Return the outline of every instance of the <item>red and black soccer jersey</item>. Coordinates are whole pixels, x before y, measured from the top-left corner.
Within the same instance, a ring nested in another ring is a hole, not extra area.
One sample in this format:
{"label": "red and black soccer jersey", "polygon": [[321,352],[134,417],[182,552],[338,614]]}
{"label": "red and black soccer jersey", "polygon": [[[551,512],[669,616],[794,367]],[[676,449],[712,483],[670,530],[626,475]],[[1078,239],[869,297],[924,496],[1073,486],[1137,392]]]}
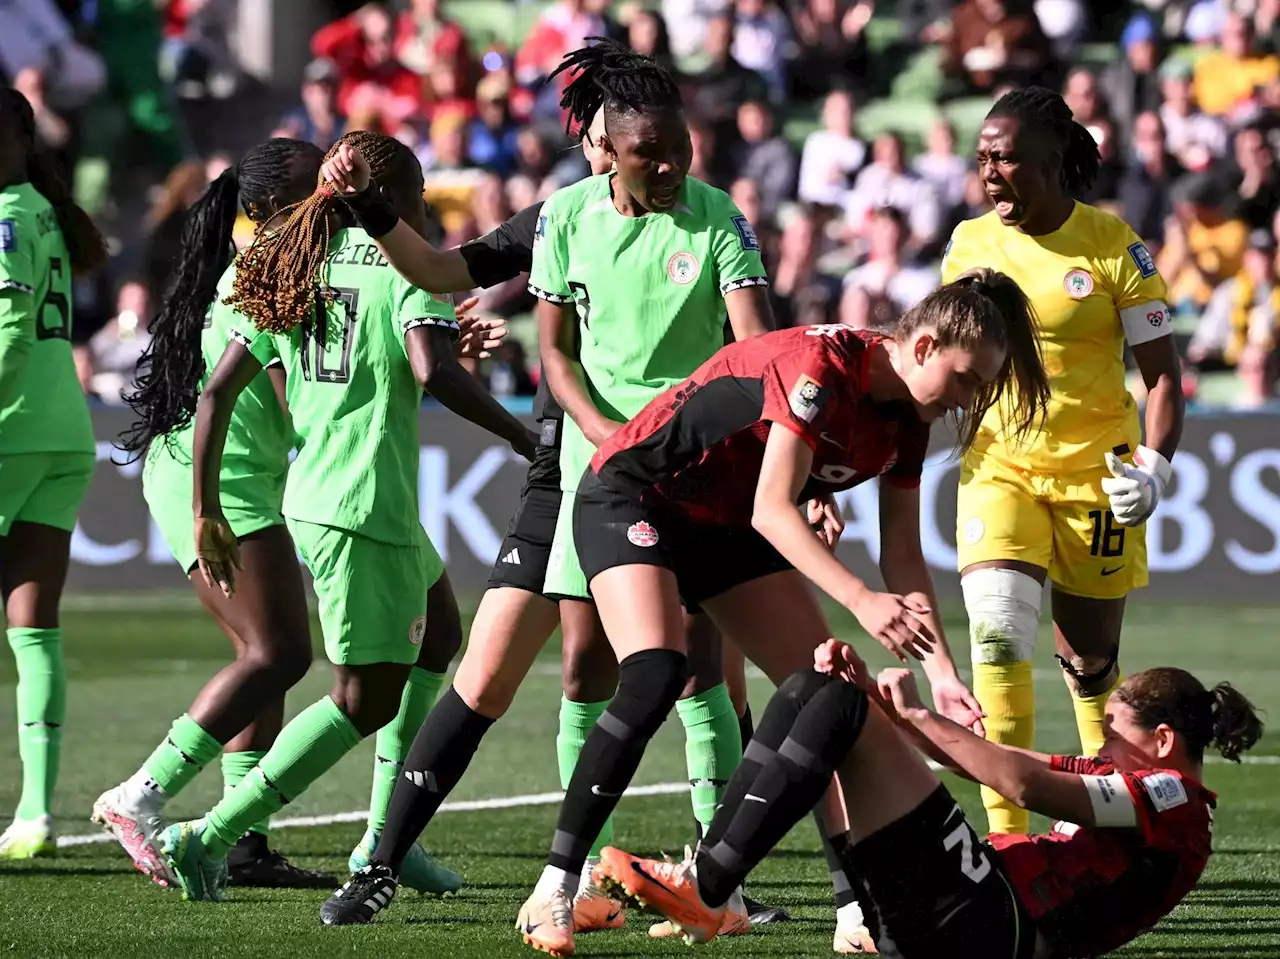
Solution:
{"label": "red and black soccer jersey", "polygon": [[1085,776],[1099,825],[1087,828],[1056,822],[1050,834],[1033,836],[991,835],[988,840],[1000,855],[1001,861],[1021,900],[1058,957],[1102,956],[1139,936],[1172,910],[1197,883],[1210,855],[1215,794],[1171,769],[1118,773],[1110,763],[1099,759],[1053,756],[1052,768]]}
{"label": "red and black soccer jersey", "polygon": [[880,475],[907,487],[919,485],[929,430],[910,401],[877,402],[868,395],[869,360],[882,335],[841,326],[820,326],[780,330],[724,347],[683,382],[657,397],[598,450],[590,465],[604,485],[644,502],[659,500],[694,522],[749,527],[757,482],[770,424],[779,423],[799,434],[815,452],[810,479],[801,494],[801,500],[852,487]]}

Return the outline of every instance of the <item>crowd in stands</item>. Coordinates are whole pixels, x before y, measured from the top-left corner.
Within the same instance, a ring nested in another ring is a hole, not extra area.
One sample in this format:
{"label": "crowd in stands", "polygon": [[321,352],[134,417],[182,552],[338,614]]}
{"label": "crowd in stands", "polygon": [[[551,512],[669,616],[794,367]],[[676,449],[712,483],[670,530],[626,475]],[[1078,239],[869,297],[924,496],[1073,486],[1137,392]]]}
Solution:
{"label": "crowd in stands", "polygon": [[[186,209],[233,155],[233,146],[194,152],[183,128],[183,104],[211,98],[235,101],[255,139],[274,135],[306,138],[325,148],[350,129],[380,129],[409,143],[421,160],[439,243],[454,245],[494,228],[510,214],[589,173],[565,133],[557,84],[543,84],[562,56],[594,36],[616,37],[669,66],[682,86],[693,142],[692,174],[726,190],[756,227],[772,280],[775,313],[780,324],[889,325],[937,284],[939,260],[954,224],[989,208],[970,154],[982,116],[1002,91],[1028,82],[1055,86],[1100,145],[1104,172],[1084,199],[1122,215],[1147,243],[1168,283],[1186,363],[1185,389],[1196,400],[1254,406],[1276,399],[1280,321],[1280,0],[1150,0],[1117,6],[1096,0],[408,0],[347,7],[314,34],[296,102],[272,111],[235,60],[236,0],[150,0],[4,0],[0,17],[20,17],[27,30],[0,29],[0,72],[32,100],[46,146],[59,152],[82,197],[106,177],[95,206],[120,246],[109,274],[84,284],[85,312],[84,381],[107,402],[118,402],[167,281]],[[529,393],[537,379],[529,295],[520,279],[483,293],[479,309],[511,317],[516,333],[509,348],[477,371],[497,394]],[[105,100],[124,102],[125,148],[103,149],[99,112]],[[119,224],[126,207],[134,210],[135,235]],[[126,28],[135,31],[127,54],[117,49]]]}

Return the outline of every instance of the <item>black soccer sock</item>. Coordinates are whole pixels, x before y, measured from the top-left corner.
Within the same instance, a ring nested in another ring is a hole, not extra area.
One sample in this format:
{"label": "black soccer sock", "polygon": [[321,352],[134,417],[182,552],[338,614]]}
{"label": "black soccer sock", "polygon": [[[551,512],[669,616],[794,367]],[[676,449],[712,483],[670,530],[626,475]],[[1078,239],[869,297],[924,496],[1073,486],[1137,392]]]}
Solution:
{"label": "black soccer sock", "polygon": [[[828,787],[836,767],[856,741],[867,716],[867,696],[858,686],[836,680],[821,687],[803,708],[773,757],[759,772],[721,839],[714,844],[704,843],[697,860],[698,886],[703,899],[710,906],[720,906],[787,832],[817,805]],[[761,734],[766,724],[767,713],[761,724]]]}
{"label": "black soccer sock", "polygon": [[750,704],[746,704],[744,714],[738,719],[741,741],[744,751],[752,738],[754,733],[753,719]]}
{"label": "black soccer sock", "polygon": [[702,847],[713,845],[721,840],[758,775],[771,760],[786,738],[805,705],[820,689],[837,680],[814,670],[803,670],[792,675],[779,686],[769,703],[758,727],[744,744],[743,758],[725,789],[713,821],[702,838]]}
{"label": "black soccer sock", "polygon": [[371,860],[388,866],[397,874],[405,857],[447,796],[465,773],[482,739],[494,722],[471,709],[451,686],[441,697],[412,742],[390,800],[386,822]]}
{"label": "black soccer sock", "polygon": [[857,895],[845,871],[842,852],[848,841],[848,832],[832,835],[828,831],[824,817],[820,813],[815,811],[815,817],[829,870],[834,893],[835,906],[839,909],[857,900]]}
{"label": "black soccer sock", "polygon": [[619,666],[619,682],[615,696],[587,738],[579,757],[560,812],[547,864],[575,875],[581,871],[587,852],[634,775],[648,743],[673,708],[687,677],[687,658],[674,650],[656,649],[631,654]]}

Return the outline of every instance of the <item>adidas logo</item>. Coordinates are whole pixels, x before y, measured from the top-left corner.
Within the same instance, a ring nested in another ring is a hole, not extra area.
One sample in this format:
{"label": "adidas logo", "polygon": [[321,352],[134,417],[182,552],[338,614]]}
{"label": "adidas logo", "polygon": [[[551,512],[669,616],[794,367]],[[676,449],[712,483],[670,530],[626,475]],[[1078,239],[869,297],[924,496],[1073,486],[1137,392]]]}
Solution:
{"label": "adidas logo", "polygon": [[502,557],[501,562],[504,563],[514,565],[521,565],[521,561],[519,555],[518,548],[513,548],[509,553]]}
{"label": "adidas logo", "polygon": [[438,792],[437,781],[433,773],[429,771],[425,771],[405,770],[404,777],[419,788],[423,788],[432,793]]}

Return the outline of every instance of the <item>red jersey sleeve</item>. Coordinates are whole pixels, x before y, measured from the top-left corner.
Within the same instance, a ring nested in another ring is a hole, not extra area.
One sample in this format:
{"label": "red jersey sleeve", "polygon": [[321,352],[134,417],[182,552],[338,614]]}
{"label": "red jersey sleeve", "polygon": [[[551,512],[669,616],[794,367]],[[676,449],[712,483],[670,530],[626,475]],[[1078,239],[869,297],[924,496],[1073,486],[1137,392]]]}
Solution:
{"label": "red jersey sleeve", "polygon": [[835,398],[838,370],[821,343],[812,343],[800,349],[790,350],[768,362],[761,374],[764,392],[760,420],[786,426],[798,435],[813,449],[817,449],[823,425],[830,419]]}
{"label": "red jersey sleeve", "polygon": [[1050,768],[1056,771],[1072,773],[1080,775],[1108,775],[1115,771],[1112,764],[1099,758],[1061,755],[1052,755],[1050,759]]}
{"label": "red jersey sleeve", "polygon": [[884,474],[884,478],[894,486],[909,489],[919,487],[929,443],[929,425],[916,417],[910,417],[904,424],[903,431],[900,437],[898,457],[893,466]]}

